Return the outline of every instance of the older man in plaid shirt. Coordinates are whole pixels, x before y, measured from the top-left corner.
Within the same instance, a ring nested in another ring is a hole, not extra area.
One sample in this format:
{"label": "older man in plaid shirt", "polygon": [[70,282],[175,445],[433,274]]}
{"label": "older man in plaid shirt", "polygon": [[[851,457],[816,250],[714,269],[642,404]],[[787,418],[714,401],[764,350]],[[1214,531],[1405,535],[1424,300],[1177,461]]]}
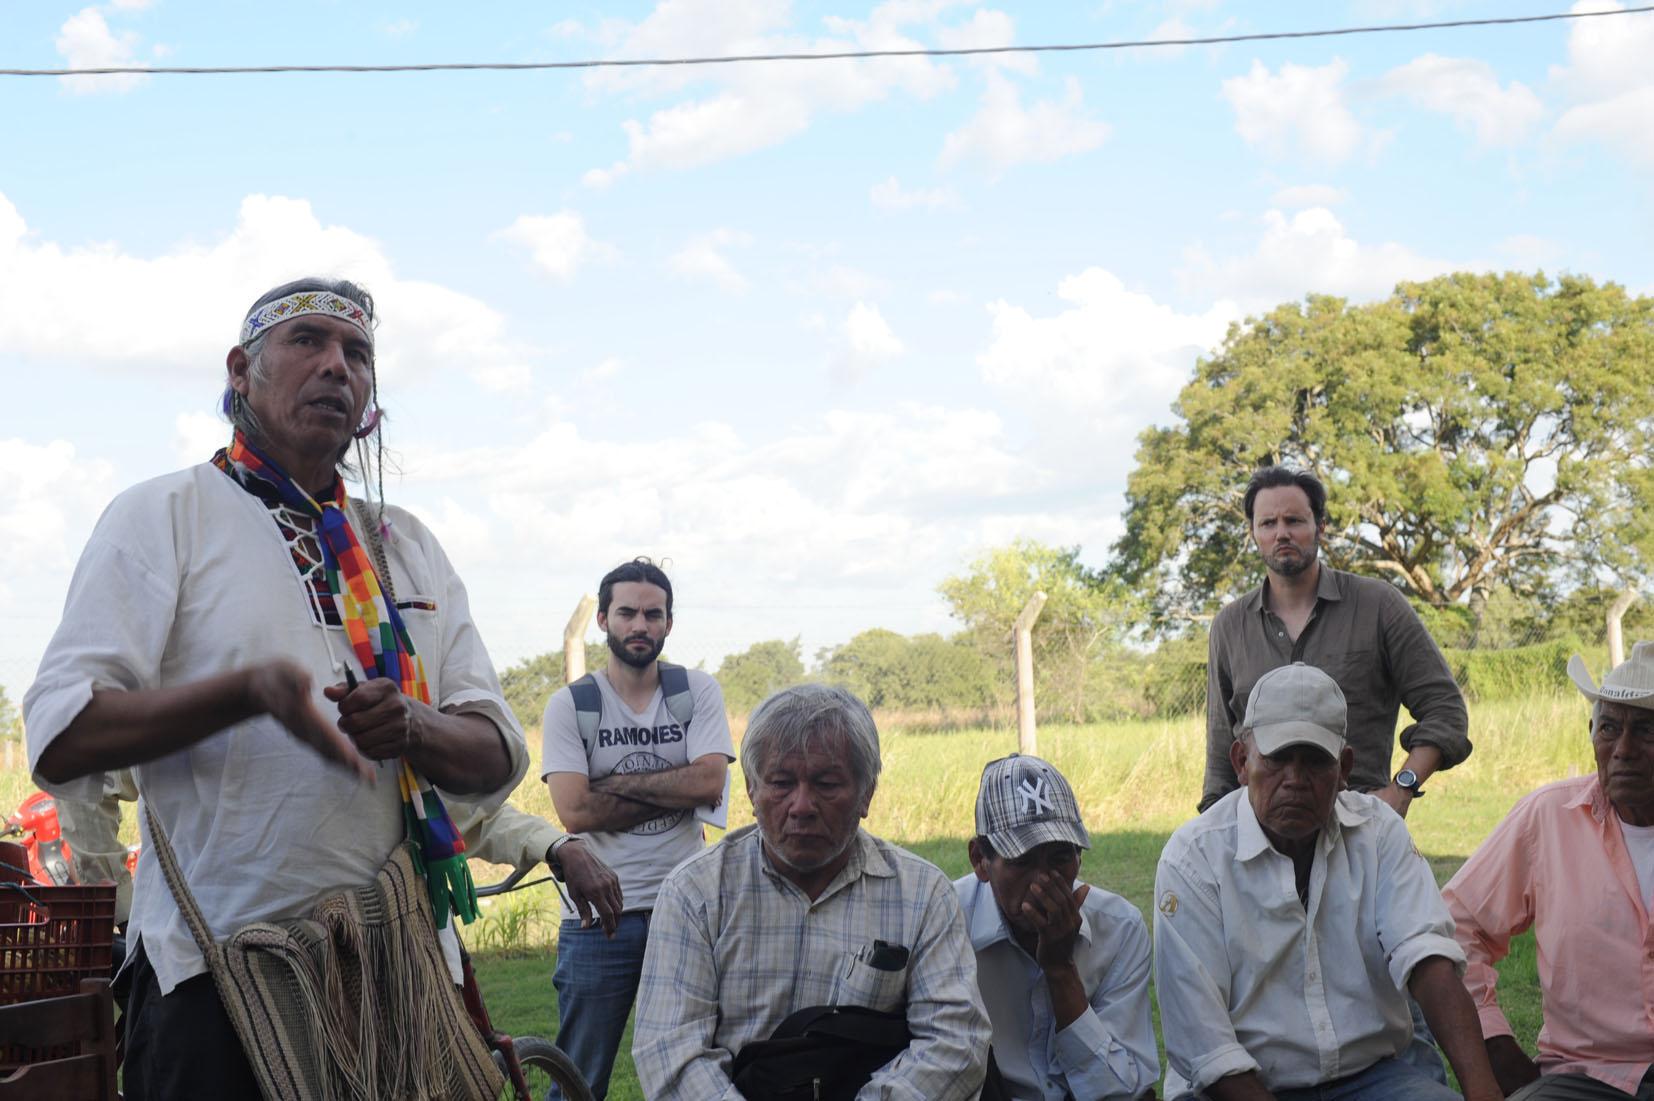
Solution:
{"label": "older man in plaid shirt", "polygon": [[817,1005],[854,1005],[904,1013],[912,1042],[874,1075],[858,1097],[944,1101],[976,1097],[984,1076],[990,1029],[977,989],[974,961],[953,887],[936,866],[861,830],[881,767],[876,727],[864,704],[840,688],[804,684],[774,695],[754,712],[742,745],[742,763],[757,822],[681,864],[663,883],[656,905],[645,958],[633,1044],[634,1062],[646,1096],[657,1101],[741,1098],[730,1077],[734,1056],[745,1044],[766,1038],[793,1011]]}

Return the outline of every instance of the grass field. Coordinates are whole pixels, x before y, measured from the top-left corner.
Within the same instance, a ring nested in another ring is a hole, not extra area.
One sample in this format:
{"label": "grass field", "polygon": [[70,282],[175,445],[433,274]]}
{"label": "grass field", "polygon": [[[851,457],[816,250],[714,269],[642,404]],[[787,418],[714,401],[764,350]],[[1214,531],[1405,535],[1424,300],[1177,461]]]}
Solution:
{"label": "grass field", "polygon": [[[1072,781],[1095,843],[1084,862],[1083,877],[1123,895],[1148,914],[1157,855],[1172,830],[1193,815],[1203,773],[1203,727],[1196,719],[1172,723],[1131,723],[1045,728],[1039,732],[1039,750]],[[1471,708],[1472,758],[1461,767],[1431,780],[1426,798],[1414,804],[1408,826],[1442,882],[1446,880],[1521,795],[1542,783],[1592,770],[1584,703],[1578,697],[1544,696]],[[952,878],[969,871],[964,847],[971,833],[975,787],[983,763],[1017,748],[1014,729],[982,729],[937,733],[908,733],[893,725],[882,730],[884,774],[866,827],[930,859]],[[495,1024],[515,1033],[555,1035],[555,1004],[550,978],[555,957],[556,895],[548,886],[485,902],[486,917],[465,932]],[[1520,938],[1502,968],[1501,998],[1519,1038],[1531,1053],[1541,1017],[1532,936]],[[629,1060],[629,1039],[618,1062],[609,1097],[624,1101],[642,1098]],[[544,786],[527,780],[512,798],[524,810],[552,816]],[[0,807],[10,810],[31,788],[25,775],[0,773]],[[732,786],[731,829],[752,821],[738,765]],[[478,882],[488,882],[491,870],[477,867]],[[538,737],[530,734],[531,746],[538,757]]]}

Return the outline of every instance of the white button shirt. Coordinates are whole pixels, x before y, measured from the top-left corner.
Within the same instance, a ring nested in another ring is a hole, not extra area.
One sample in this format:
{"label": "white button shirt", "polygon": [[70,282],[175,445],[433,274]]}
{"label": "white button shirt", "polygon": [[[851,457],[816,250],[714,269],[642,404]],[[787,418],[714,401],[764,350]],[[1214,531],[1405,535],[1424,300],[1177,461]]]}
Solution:
{"label": "white button shirt", "polygon": [[1109,1101],[1139,1098],[1160,1076],[1149,1003],[1150,945],[1148,930],[1136,906],[1092,884],[1080,908],[1082,919],[1072,956],[1090,1007],[1064,1029],[1056,1028],[1048,983],[1038,963],[1016,943],[988,884],[969,874],[955,882],[977,965],[977,981],[991,1023],[995,1060],[1011,1096],[1018,1101]]}
{"label": "white button shirt", "polygon": [[1416,849],[1402,819],[1374,796],[1345,791],[1338,795],[1331,820],[1318,838],[1305,906],[1298,897],[1292,860],[1270,844],[1242,787],[1172,834],[1160,860],[1156,879],[1155,974],[1168,1062],[1166,1097],[1204,1090],[1220,1078],[1255,1070],[1270,1090],[1311,1086],[1356,1073],[1405,1049],[1413,1034],[1404,989],[1415,965],[1435,955],[1451,959],[1462,973],[1465,959],[1428,865]]}

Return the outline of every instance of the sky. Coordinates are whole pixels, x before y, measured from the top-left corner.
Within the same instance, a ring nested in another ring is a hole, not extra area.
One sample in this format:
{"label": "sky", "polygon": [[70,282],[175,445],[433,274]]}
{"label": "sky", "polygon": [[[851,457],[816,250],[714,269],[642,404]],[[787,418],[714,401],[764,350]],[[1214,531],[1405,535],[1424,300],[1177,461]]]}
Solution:
{"label": "sky", "polygon": [[[640,553],[666,561],[677,591],[672,657],[709,666],[761,639],[799,637],[806,657],[874,625],[908,633],[955,630],[937,583],[1016,537],[1080,548],[1088,564],[1107,561],[1139,432],[1173,420],[1172,399],[1231,324],[1313,291],[1372,301],[1401,281],[1466,269],[1576,272],[1654,294],[1654,14],[1568,22],[1164,49],[574,71],[0,78],[0,685],[18,700],[56,623],[73,565],[100,511],[122,488],[209,457],[229,436],[217,412],[226,355],[250,302],[270,286],[313,272],[358,279],[377,297],[380,391],[395,468],[385,492],[431,524],[459,569],[497,666],[557,648],[570,612],[610,566]],[[453,5],[292,0],[276,8],[189,0],[116,0],[91,6],[0,1],[0,68],[505,62],[1099,42],[1612,9],[1618,4],[1427,0],[1082,2],[663,0],[658,3]]]}

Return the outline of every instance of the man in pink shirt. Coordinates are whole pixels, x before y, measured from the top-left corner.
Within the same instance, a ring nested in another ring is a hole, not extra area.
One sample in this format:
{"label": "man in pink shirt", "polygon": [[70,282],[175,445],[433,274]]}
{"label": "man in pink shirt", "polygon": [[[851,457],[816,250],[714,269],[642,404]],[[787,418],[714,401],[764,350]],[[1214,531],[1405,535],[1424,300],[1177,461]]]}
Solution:
{"label": "man in pink shirt", "polygon": [[[1600,687],[1593,684],[1580,657],[1572,658],[1568,672],[1593,706],[1589,731],[1597,765],[1596,774],[1546,785],[1519,802],[1443,890],[1469,963],[1463,979],[1477,1005],[1491,1063],[1506,1095],[1526,1101],[1654,1101],[1654,931],[1649,920],[1654,904],[1654,642],[1638,642],[1629,659],[1608,673]],[[1511,937],[1532,926],[1536,929],[1545,1021],[1538,1039],[1538,1064],[1523,1053],[1497,1004],[1495,963],[1506,954]]]}

